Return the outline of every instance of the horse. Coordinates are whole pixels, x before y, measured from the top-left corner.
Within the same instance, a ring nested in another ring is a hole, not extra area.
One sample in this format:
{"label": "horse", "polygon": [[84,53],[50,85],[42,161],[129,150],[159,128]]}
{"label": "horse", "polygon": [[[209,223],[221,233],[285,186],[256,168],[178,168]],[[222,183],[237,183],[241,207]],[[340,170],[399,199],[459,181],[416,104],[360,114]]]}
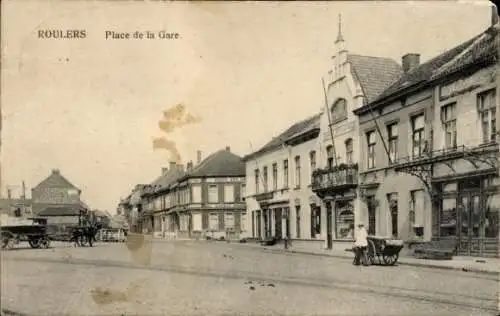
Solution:
{"label": "horse", "polygon": [[96,237],[97,233],[100,228],[99,225],[91,224],[93,225],[82,226],[84,227],[78,227],[73,230],[72,235],[70,242],[73,242],[75,247],[81,246],[82,247],[86,245],[88,243],[90,247],[93,247],[93,243],[96,242]]}

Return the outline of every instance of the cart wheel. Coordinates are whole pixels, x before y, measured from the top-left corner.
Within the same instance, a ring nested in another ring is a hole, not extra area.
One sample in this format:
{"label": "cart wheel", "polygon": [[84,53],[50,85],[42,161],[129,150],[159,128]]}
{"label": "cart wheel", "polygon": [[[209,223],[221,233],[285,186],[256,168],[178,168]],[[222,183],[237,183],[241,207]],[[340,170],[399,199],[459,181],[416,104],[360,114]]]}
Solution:
{"label": "cart wheel", "polygon": [[13,249],[15,244],[16,243],[14,238],[9,238],[7,244],[8,249]]}
{"label": "cart wheel", "polygon": [[368,240],[367,254],[368,262],[370,265],[374,265],[375,263],[376,250],[375,245],[372,240]]}
{"label": "cart wheel", "polygon": [[40,244],[42,248],[46,249],[50,247],[50,240],[47,238],[42,238],[41,242]]}
{"label": "cart wheel", "polygon": [[383,255],[383,259],[385,264],[389,265],[393,265],[397,262],[399,254],[398,253],[390,255],[384,254]]}
{"label": "cart wheel", "polygon": [[41,239],[39,238],[30,238],[32,239],[28,239],[30,240],[28,241],[31,247],[36,249],[39,248],[40,248],[41,243]]}

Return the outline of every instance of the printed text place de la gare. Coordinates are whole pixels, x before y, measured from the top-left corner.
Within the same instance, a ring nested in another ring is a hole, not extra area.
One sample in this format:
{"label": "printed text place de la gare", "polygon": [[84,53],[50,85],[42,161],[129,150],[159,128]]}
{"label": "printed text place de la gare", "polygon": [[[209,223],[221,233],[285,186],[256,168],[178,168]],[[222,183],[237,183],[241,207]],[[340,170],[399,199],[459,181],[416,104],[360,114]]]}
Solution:
{"label": "printed text place de la gare", "polygon": [[158,32],[148,31],[123,32],[111,31],[105,31],[105,39],[114,39],[118,40],[123,39],[180,39],[180,34],[176,32],[170,32],[163,30]]}

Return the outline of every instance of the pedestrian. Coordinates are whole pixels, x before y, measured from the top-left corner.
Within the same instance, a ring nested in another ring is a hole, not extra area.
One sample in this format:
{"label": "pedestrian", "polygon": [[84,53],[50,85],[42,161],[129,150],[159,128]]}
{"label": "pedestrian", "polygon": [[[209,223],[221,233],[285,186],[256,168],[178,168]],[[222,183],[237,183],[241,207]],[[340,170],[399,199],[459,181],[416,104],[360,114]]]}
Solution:
{"label": "pedestrian", "polygon": [[354,246],[355,254],[354,264],[356,265],[360,265],[360,261],[362,260],[363,261],[363,265],[367,266],[368,265],[366,253],[368,242],[367,238],[368,234],[364,225],[361,221],[359,224],[358,222],[358,228],[356,229],[355,236],[355,242]]}

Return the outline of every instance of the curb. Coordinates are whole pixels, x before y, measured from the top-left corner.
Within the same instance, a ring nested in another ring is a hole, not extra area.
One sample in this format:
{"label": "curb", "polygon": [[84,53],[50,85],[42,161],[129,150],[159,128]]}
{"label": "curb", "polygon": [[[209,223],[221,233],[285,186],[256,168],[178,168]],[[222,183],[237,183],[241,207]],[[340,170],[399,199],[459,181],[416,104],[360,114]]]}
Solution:
{"label": "curb", "polygon": [[[500,272],[483,269],[479,269],[471,267],[464,266],[458,267],[446,266],[431,264],[422,263],[414,262],[405,262],[403,258],[403,261],[398,261],[398,264],[402,265],[418,267],[422,267],[438,269],[449,270],[454,270],[458,271],[478,273],[499,276]],[[278,253],[291,253],[308,255],[325,257],[334,258],[352,259],[352,256],[333,254],[316,253],[304,251],[296,250],[273,249],[267,248],[263,248],[267,251]]]}

